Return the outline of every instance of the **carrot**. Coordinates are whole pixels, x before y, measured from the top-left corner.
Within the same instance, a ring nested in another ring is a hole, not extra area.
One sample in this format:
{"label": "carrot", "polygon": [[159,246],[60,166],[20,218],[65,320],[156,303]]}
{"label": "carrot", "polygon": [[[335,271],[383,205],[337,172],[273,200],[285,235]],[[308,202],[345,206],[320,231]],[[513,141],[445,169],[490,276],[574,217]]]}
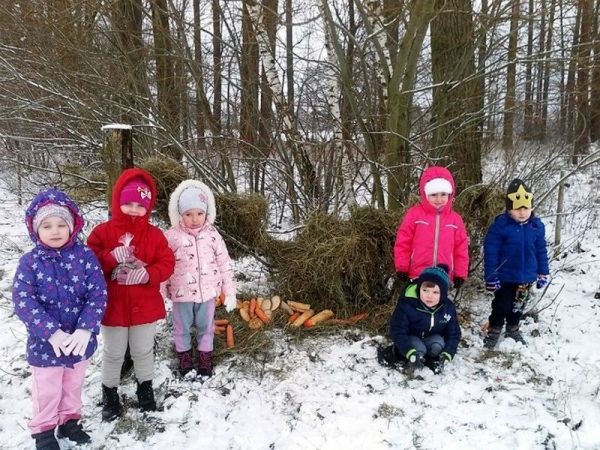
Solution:
{"label": "carrot", "polygon": [[234,347],[234,341],[233,328],[231,325],[227,325],[226,330],[226,348],[230,348]]}
{"label": "carrot", "polygon": [[306,320],[303,325],[308,328],[312,327],[318,323],[329,319],[333,317],[334,313],[330,310],[324,310],[319,313]]}
{"label": "carrot", "polygon": [[221,292],[219,296],[217,298],[215,304],[216,307],[218,307],[224,304],[224,301],[225,297],[223,292]]}
{"label": "carrot", "polygon": [[352,325],[361,320],[365,319],[368,315],[368,313],[364,312],[366,313],[360,313],[352,316],[346,319],[332,319],[328,321],[329,324],[342,325]]}
{"label": "carrot", "polygon": [[310,305],[309,304],[291,301],[288,301],[288,304],[291,309],[302,312],[306,311],[310,309]]}
{"label": "carrot", "polygon": [[226,319],[219,319],[215,320],[215,325],[218,326],[227,326],[229,323],[230,322]]}
{"label": "carrot", "polygon": [[303,312],[292,324],[292,326],[296,327],[300,327],[304,322],[315,314],[314,310],[310,309],[308,310]]}
{"label": "carrot", "polygon": [[294,312],[289,318],[288,320],[288,324],[290,324],[294,322],[300,315],[302,313],[298,312]]}
{"label": "carrot", "polygon": [[226,327],[224,326],[215,326],[214,333],[214,334],[219,335],[226,331]]}
{"label": "carrot", "polygon": [[257,300],[258,299],[254,298],[250,300],[250,302],[249,313],[251,318],[255,317],[255,311],[257,304]]}
{"label": "carrot", "polygon": [[264,323],[267,324],[270,320],[266,315],[265,313],[260,307],[256,306],[255,311],[256,316]]}

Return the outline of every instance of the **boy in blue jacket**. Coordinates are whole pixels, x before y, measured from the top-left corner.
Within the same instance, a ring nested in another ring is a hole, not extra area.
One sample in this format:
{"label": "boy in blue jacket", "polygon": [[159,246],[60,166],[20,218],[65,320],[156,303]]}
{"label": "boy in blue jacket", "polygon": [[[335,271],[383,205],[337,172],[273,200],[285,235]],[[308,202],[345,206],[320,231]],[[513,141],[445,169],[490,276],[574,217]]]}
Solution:
{"label": "boy in blue jacket", "polygon": [[506,211],[498,216],[489,228],[484,240],[484,266],[486,289],[494,294],[488,329],[484,342],[486,348],[493,349],[497,344],[503,327],[506,321],[505,336],[525,345],[525,341],[519,330],[519,324],[531,287],[534,282],[539,290],[547,284],[549,271],[545,237],[545,229],[542,221],[532,213],[533,195],[525,183],[519,179],[514,179],[508,186],[506,198]]}
{"label": "boy in blue jacket", "polygon": [[454,304],[448,298],[449,277],[445,270],[438,266],[427,268],[421,272],[417,280],[416,289],[416,297],[405,296],[400,298],[391,319],[390,326],[390,332],[393,343],[392,347],[384,351],[388,357],[380,355],[380,359],[385,359],[389,364],[390,359],[399,359],[412,370],[426,365],[436,373],[441,373],[445,362],[452,360],[456,352],[461,336],[461,332]]}

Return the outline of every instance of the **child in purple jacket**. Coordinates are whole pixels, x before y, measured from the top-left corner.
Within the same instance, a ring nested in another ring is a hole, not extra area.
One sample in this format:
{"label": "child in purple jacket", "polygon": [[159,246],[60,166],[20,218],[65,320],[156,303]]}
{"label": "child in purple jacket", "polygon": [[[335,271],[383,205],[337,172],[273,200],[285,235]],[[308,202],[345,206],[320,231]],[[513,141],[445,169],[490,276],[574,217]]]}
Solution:
{"label": "child in purple jacket", "polygon": [[85,223],[77,206],[65,193],[55,189],[48,189],[35,196],[26,213],[26,225],[35,247],[21,257],[15,276],[12,295],[16,314],[24,323],[27,329],[27,360],[32,370],[32,384],[33,416],[28,425],[37,449],[60,450],[56,436],[80,443],[90,442],[90,436],[84,431],[80,422],[82,405],[81,394],[86,369],[97,346],[96,337],[105,310],[107,293],[104,277],[94,253],[76,238]]}

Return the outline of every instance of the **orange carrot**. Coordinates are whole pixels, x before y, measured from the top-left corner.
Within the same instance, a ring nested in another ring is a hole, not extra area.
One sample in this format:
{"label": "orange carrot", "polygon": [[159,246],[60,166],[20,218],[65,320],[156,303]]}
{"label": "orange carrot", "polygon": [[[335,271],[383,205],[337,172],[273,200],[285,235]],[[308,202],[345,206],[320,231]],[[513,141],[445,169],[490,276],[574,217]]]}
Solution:
{"label": "orange carrot", "polygon": [[224,301],[225,297],[223,292],[221,292],[219,296],[217,298],[215,302],[215,306],[218,307],[224,304]]}
{"label": "orange carrot", "polygon": [[292,326],[296,327],[300,327],[307,320],[315,314],[314,310],[310,309],[308,310],[303,312],[292,324]]}
{"label": "orange carrot", "polygon": [[219,335],[226,331],[226,327],[222,326],[215,326],[214,333],[214,334]]}
{"label": "orange carrot", "polygon": [[300,315],[302,313],[298,312],[295,312],[290,316],[288,320],[288,324],[290,324],[294,322]]}
{"label": "orange carrot", "polygon": [[288,301],[288,306],[293,310],[302,312],[306,311],[310,309],[310,305],[305,303],[290,301]]}
{"label": "orange carrot", "polygon": [[347,319],[352,323],[355,323],[366,318],[368,315],[367,311],[363,313],[356,314]]}
{"label": "orange carrot", "polygon": [[228,319],[218,319],[216,320],[215,321],[215,325],[218,326],[227,326],[229,323]]}
{"label": "orange carrot", "polygon": [[255,311],[256,316],[264,323],[267,324],[270,320],[266,315],[264,311],[258,306],[256,306]]}
{"label": "orange carrot", "polygon": [[255,310],[257,305],[257,301],[256,298],[252,298],[250,302],[250,306],[249,310],[250,316],[251,318],[255,317]]}
{"label": "orange carrot", "polygon": [[327,320],[333,317],[334,313],[330,310],[324,310],[319,313],[306,320],[303,325],[308,328],[312,327],[320,322]]}
{"label": "orange carrot", "polygon": [[230,348],[234,347],[234,341],[233,328],[231,325],[227,325],[226,330],[226,348]]}

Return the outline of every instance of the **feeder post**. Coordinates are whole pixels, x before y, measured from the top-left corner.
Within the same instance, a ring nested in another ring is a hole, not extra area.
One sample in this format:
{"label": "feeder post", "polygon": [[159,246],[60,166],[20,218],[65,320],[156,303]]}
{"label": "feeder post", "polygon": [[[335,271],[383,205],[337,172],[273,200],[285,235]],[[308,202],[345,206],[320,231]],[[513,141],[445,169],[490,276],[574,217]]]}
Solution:
{"label": "feeder post", "polygon": [[108,206],[109,214],[110,215],[112,192],[114,185],[121,172],[125,169],[133,168],[133,160],[132,129],[131,125],[121,124],[109,124],[102,127],[104,134],[102,153],[102,158],[107,176],[107,182],[106,197]]}

